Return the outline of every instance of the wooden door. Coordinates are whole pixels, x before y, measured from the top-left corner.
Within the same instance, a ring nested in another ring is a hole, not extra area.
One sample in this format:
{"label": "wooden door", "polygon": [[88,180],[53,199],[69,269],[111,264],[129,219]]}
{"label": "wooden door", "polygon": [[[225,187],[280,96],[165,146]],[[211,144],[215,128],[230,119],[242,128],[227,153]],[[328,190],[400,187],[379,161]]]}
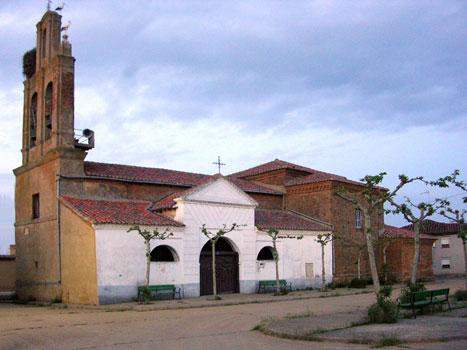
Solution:
{"label": "wooden door", "polygon": [[[219,294],[224,293],[238,293],[239,289],[238,254],[233,252],[218,252],[216,255],[216,278],[217,290]],[[200,295],[209,295],[213,294],[212,277],[212,258],[210,254],[202,254],[200,258]]]}

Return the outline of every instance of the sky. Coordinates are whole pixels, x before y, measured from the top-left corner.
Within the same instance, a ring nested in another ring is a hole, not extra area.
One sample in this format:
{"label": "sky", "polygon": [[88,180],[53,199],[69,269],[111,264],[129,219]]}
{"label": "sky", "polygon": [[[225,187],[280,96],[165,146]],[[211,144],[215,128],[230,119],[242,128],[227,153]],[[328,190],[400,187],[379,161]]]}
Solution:
{"label": "sky", "polygon": [[[388,173],[383,185],[395,187],[399,173],[433,179],[456,170],[466,171],[467,129],[467,1],[298,1],[88,1],[68,0],[62,13],[64,23],[71,22],[69,34],[76,60],[75,121],[77,128],[92,128],[96,133],[96,148],[89,153],[88,160],[158,167],[211,174],[217,172],[213,163],[219,154],[224,162],[223,173],[228,174],[277,158],[355,179],[384,171]],[[21,163],[22,91],[21,59],[23,53],[35,46],[35,25],[44,12],[46,1],[0,1],[0,181],[0,255],[13,240],[13,213],[14,179],[11,171]],[[418,202],[446,195],[455,202],[462,196],[456,189],[443,192],[412,185],[402,192]],[[386,222],[397,225],[405,224],[402,217],[388,216]]]}

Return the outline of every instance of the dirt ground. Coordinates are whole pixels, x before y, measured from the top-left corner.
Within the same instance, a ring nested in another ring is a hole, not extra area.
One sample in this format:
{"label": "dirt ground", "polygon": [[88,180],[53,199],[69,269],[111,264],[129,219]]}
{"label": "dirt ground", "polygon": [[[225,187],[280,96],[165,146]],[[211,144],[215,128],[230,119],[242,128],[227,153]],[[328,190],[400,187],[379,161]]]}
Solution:
{"label": "dirt ground", "polygon": [[[252,304],[172,310],[124,311],[69,308],[65,309],[7,304],[0,304],[0,349],[27,349],[31,348],[56,349],[128,349],[132,348],[145,349],[277,349],[367,349],[367,346],[322,342],[310,342],[281,339],[264,335],[250,330],[264,319],[302,313],[325,314],[362,309],[374,302],[374,297],[371,293],[357,295],[284,301],[259,304]],[[410,348],[425,349],[466,349],[466,343],[462,341],[430,344],[410,344]],[[442,284],[456,290],[462,286],[463,280],[449,280]]]}

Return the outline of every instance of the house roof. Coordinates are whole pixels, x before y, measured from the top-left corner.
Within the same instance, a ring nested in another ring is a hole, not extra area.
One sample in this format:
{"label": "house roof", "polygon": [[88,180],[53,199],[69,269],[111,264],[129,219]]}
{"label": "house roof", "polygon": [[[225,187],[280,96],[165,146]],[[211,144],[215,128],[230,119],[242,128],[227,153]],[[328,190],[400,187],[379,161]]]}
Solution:
{"label": "house roof", "polygon": [[169,218],[153,212],[149,210],[151,206],[151,202],[143,201],[120,200],[116,201],[88,199],[81,199],[67,196],[63,196],[60,201],[87,221],[97,224],[132,224],[152,226],[173,226],[180,227],[185,225]]}
{"label": "house roof", "polygon": [[290,169],[297,170],[310,173],[314,172],[314,170],[310,168],[305,167],[277,159],[273,161],[269,162],[247,169],[230,175],[238,178],[239,177],[247,177],[277,170],[286,169]]}
{"label": "house roof", "polygon": [[331,225],[322,222],[299,214],[291,211],[270,209],[263,209],[255,208],[255,226],[260,229],[294,230],[313,231],[331,231]]}
{"label": "house roof", "polygon": [[301,171],[309,175],[299,176],[286,182],[284,185],[289,186],[300,185],[330,180],[353,184],[356,185],[364,185],[361,182],[350,180],[343,176],[325,172],[284,161],[277,159],[273,161],[269,162],[230,175],[238,178],[242,178],[283,169],[288,169]]}
{"label": "house roof", "polygon": [[[421,225],[420,232],[432,235],[442,235],[457,234],[460,230],[460,224],[454,223],[447,223],[439,222],[432,220],[424,220]],[[414,230],[413,224],[402,227],[409,230]],[[467,229],[467,224],[464,224],[464,228]]]}
{"label": "house roof", "polygon": [[[134,166],[118,164],[102,163],[84,161],[84,170],[87,177],[94,178],[100,178],[133,182],[169,185],[188,187],[200,185],[210,180],[213,176],[204,174],[185,172],[160,168],[154,168]],[[246,192],[278,195],[282,195],[282,192],[242,179],[230,178],[229,176],[229,180]]]}
{"label": "house roof", "polygon": [[[379,235],[381,236],[385,235],[384,236],[392,238],[414,238],[416,234],[412,231],[404,228],[399,228],[394,226],[388,225],[384,225],[384,233]],[[419,236],[423,239],[432,239],[436,240],[436,238],[426,234],[422,234]]]}

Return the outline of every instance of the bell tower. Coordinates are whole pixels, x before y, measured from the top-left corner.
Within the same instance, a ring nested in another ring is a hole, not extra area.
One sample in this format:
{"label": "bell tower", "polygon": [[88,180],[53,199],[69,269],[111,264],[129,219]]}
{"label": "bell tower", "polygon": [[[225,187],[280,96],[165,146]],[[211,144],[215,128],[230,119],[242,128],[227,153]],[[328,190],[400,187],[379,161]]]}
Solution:
{"label": "bell tower", "polygon": [[[40,161],[48,152],[77,148],[83,150],[82,147],[76,147],[74,127],[74,61],[71,45],[66,34],[61,38],[62,27],[61,22],[61,17],[57,12],[47,11],[36,25],[36,49],[26,53],[31,62],[29,71],[25,72],[26,78],[24,85],[23,133],[22,152],[23,165]],[[93,147],[84,147],[85,150]]]}
{"label": "bell tower", "polygon": [[36,47],[23,56],[24,92],[22,151],[22,165],[13,170],[16,177],[15,194],[15,239],[17,247],[16,272],[17,277],[16,286],[17,296],[21,299],[52,300],[61,297],[61,286],[62,272],[61,268],[60,197],[63,193],[78,194],[81,182],[70,184],[70,178],[79,178],[84,176],[84,160],[88,150],[94,147],[94,132],[86,129],[79,135],[74,131],[74,59],[70,42],[66,34],[62,36],[61,16],[56,12],[48,10],[36,25]]}

